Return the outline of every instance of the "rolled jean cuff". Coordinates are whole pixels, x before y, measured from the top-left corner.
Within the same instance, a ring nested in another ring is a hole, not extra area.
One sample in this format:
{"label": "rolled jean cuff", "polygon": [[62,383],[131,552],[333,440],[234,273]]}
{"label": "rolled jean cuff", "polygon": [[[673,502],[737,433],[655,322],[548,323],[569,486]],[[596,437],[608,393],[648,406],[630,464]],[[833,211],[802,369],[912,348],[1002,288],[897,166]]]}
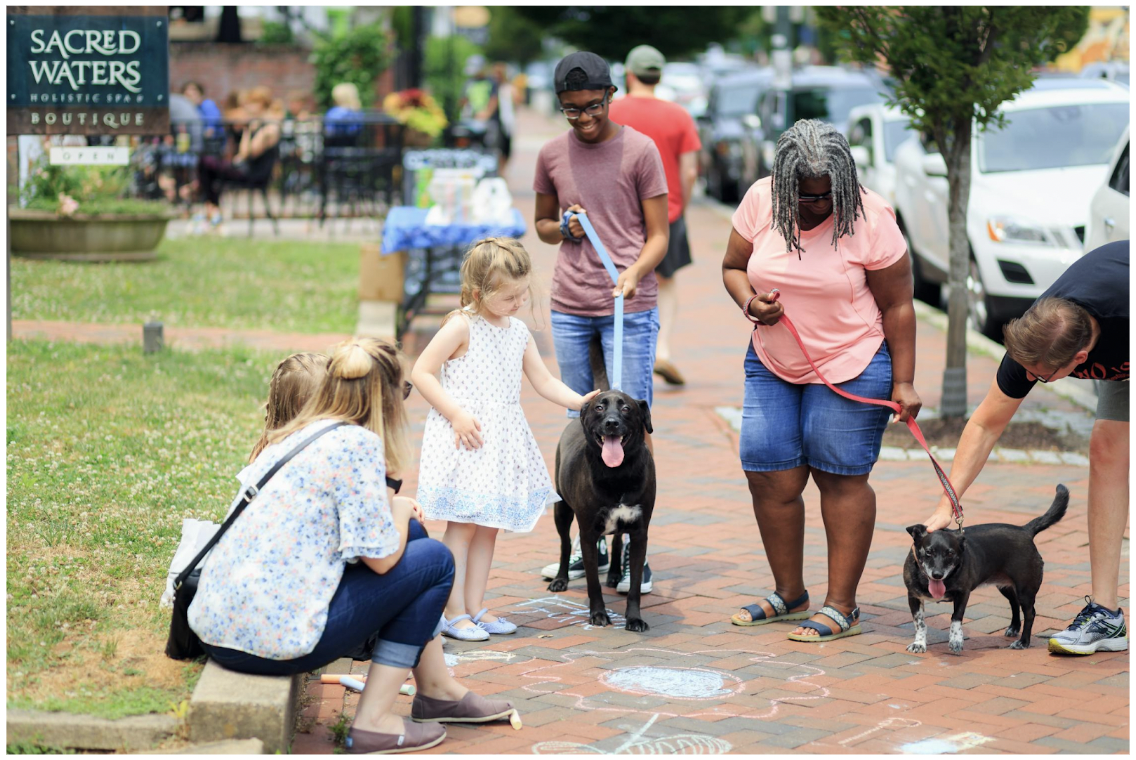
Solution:
{"label": "rolled jean cuff", "polygon": [[446,620],[443,612],[433,632],[431,637],[431,641],[439,635],[442,631],[446,624]]}
{"label": "rolled jean cuff", "polygon": [[423,647],[388,641],[380,639],[377,643],[372,655],[372,661],[377,664],[403,668],[413,668],[417,666],[420,654]]}

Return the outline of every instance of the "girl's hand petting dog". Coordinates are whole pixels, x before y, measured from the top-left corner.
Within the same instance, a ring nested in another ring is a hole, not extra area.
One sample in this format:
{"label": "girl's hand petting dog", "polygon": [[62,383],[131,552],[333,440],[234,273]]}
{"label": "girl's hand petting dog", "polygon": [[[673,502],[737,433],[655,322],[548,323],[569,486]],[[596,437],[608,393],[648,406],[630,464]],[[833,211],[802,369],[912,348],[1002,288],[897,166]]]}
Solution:
{"label": "girl's hand petting dog", "polygon": [[467,412],[461,411],[451,421],[455,434],[455,448],[460,449],[463,442],[470,449],[478,449],[483,443],[480,432],[481,427],[479,421]]}

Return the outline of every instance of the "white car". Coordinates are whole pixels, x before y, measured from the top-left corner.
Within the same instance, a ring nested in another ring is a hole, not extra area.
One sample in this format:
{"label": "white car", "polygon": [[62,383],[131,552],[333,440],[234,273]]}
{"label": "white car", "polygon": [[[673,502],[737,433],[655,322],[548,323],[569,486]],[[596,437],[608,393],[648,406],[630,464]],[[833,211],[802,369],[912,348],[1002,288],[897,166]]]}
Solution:
{"label": "white car", "polygon": [[918,134],[910,130],[910,118],[897,108],[892,108],[882,103],[856,107],[849,114],[847,139],[856,164],[860,183],[883,197],[894,208],[896,200],[896,175],[894,161],[895,154],[900,145]]}
{"label": "white car", "polygon": [[1088,252],[1110,242],[1130,239],[1129,154],[1129,130],[1125,129],[1124,133],[1117,145],[1107,174],[1107,178],[1094,195],[1090,205],[1089,223],[1086,230],[1084,251]]}
{"label": "white car", "polygon": [[[1104,80],[1039,80],[1034,87],[1001,106],[1008,123],[1003,130],[974,131],[971,155],[971,183],[966,228],[971,254],[967,284],[971,326],[992,337],[1000,337],[1002,323],[1019,315],[1082,254],[1089,199],[1104,179],[1115,144],[1129,123],[1129,90]],[[912,253],[917,295],[936,304],[933,292],[949,278],[948,187],[944,158],[937,152],[928,152],[922,140],[912,139],[900,146],[895,157],[897,177],[896,212]]]}

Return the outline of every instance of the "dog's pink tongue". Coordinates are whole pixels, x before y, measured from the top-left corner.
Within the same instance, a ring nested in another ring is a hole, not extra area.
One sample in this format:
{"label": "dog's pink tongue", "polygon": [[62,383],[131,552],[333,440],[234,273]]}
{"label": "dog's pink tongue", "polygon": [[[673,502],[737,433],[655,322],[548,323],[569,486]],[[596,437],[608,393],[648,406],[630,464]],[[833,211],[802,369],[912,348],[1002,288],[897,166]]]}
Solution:
{"label": "dog's pink tongue", "polygon": [[945,584],[942,580],[928,579],[929,592],[936,599],[940,599],[944,596],[946,591]]}
{"label": "dog's pink tongue", "polygon": [[605,436],[602,450],[602,459],[607,466],[613,468],[618,467],[622,464],[624,457],[624,452],[620,436]]}

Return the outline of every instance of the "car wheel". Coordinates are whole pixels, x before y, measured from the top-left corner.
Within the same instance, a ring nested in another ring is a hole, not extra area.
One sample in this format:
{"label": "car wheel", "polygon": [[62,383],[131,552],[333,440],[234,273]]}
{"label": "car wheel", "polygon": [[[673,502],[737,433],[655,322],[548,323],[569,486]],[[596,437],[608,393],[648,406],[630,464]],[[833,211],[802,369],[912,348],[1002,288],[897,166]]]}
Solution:
{"label": "car wheel", "polygon": [[990,298],[987,292],[976,260],[972,257],[969,262],[969,269],[966,283],[968,299],[968,326],[988,337],[996,339],[1001,337],[1002,321],[992,306]]}

